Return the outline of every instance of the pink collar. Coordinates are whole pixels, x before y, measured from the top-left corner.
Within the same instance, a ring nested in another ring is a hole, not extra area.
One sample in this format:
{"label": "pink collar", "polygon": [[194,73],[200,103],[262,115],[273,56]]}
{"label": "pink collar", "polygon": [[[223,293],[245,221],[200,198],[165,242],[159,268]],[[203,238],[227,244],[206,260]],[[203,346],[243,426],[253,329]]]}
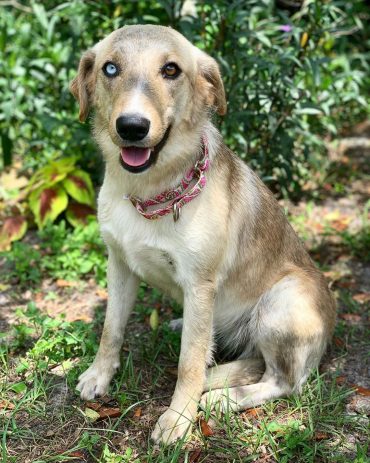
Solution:
{"label": "pink collar", "polygon": [[206,184],[206,178],[205,173],[208,169],[210,164],[208,153],[208,142],[205,136],[202,137],[203,149],[203,155],[201,159],[197,161],[194,167],[190,169],[181,182],[179,186],[172,190],[169,190],[144,201],[137,197],[130,195],[124,196],[124,199],[128,199],[142,216],[150,220],[155,220],[172,212],[175,223],[179,219],[181,208],[199,195]]}

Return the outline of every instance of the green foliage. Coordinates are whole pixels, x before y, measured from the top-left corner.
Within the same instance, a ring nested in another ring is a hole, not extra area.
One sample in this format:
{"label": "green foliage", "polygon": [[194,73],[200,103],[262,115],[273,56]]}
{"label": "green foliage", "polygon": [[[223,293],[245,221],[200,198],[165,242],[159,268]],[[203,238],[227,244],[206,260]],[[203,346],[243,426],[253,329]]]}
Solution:
{"label": "green foliage", "polygon": [[111,452],[106,444],[104,447],[102,457],[102,462],[105,463],[122,463],[127,462],[136,463],[140,463],[140,459],[133,459],[133,451],[130,447],[126,449],[125,453],[123,455],[119,455],[113,452]]}
{"label": "green foliage", "polygon": [[[200,412],[200,416],[211,420],[214,436],[206,437],[195,427],[190,443],[184,446],[182,442],[169,447],[153,446],[146,440],[165,400],[169,401],[174,381],[168,374],[168,367],[174,365],[170,354],[171,346],[178,350],[179,340],[174,338],[166,323],[159,326],[157,342],[163,345],[160,353],[148,340],[152,334],[148,326],[138,322],[141,317],[137,307],[133,314],[137,321],[130,326],[127,335],[130,351],[114,379],[108,398],[119,403],[123,415],[108,422],[86,422],[86,408],[74,392],[78,376],[91,361],[97,349],[96,328],[102,321],[99,316],[92,323],[70,322],[61,317],[53,318],[39,311],[33,303],[26,310],[17,312],[17,320],[7,333],[0,333],[0,399],[3,408],[0,413],[5,422],[2,444],[3,461],[13,461],[6,457],[11,451],[17,461],[26,461],[30,447],[17,447],[19,440],[31,439],[40,450],[37,462],[66,461],[73,456],[109,463],[132,462],[172,463],[179,461],[191,461],[193,448],[201,448],[201,459],[212,461],[255,461],[266,456],[278,462],[296,462],[329,461],[365,463],[368,450],[367,437],[367,423],[363,416],[346,413],[346,402],[352,398],[353,391],[337,384],[332,372],[321,376],[317,370],[304,387],[302,394],[270,402],[254,410],[259,416],[232,413],[230,409]],[[160,296],[155,300],[147,301],[145,289],[141,287],[142,304],[147,303],[146,314],[150,313],[150,305],[161,302]],[[348,443],[348,435],[359,435],[359,443]],[[144,411],[138,420],[132,413],[139,407]],[[47,439],[39,431],[42,424],[48,431]],[[143,356],[138,345],[148,346]],[[161,310],[162,317],[166,317],[166,311]],[[110,402],[103,400],[108,407]]]}
{"label": "green foliage", "polygon": [[27,222],[26,218],[20,215],[8,217],[4,219],[3,225],[0,231],[0,251],[6,250],[10,249],[12,242],[22,239],[25,234],[27,230]]}
{"label": "green foliage", "polygon": [[207,23],[201,30],[200,42],[221,64],[229,100],[229,114],[222,123],[222,129],[230,146],[253,165],[273,187],[294,197],[299,194],[302,184],[310,174],[310,169],[323,166],[324,143],[320,137],[324,134],[336,135],[343,123],[351,123],[364,114],[370,107],[365,97],[369,83],[368,64],[366,60],[369,56],[357,41],[362,37],[366,40],[364,26],[357,12],[362,2],[305,2],[301,10],[289,17],[286,11],[275,9],[272,2],[251,1],[242,3],[238,1],[220,1],[215,8],[206,2],[203,8]]}
{"label": "green foliage", "polygon": [[42,274],[41,267],[42,258],[40,251],[28,244],[21,242],[15,242],[10,252],[4,254],[6,265],[8,265],[10,269],[5,278],[10,280],[17,277],[22,285],[29,284],[36,284],[40,282]]}
{"label": "green foliage", "polygon": [[[18,374],[26,372],[27,370],[37,368],[38,372],[42,371],[46,371],[52,366],[58,364],[63,364],[66,368],[70,366],[69,361],[79,356],[92,356],[96,350],[97,339],[94,333],[89,329],[85,322],[80,321],[68,322],[63,317],[53,318],[39,311],[37,307],[31,302],[25,311],[17,310],[17,322],[12,326],[11,339],[7,346],[0,344],[0,350],[12,351],[29,346],[26,353],[25,357],[20,357],[16,369]],[[16,386],[18,390],[14,392],[23,392],[19,389],[25,389],[24,383],[17,383],[13,388]]]}
{"label": "green foliage", "polygon": [[[47,224],[52,223],[64,212],[69,223],[75,227],[86,224],[88,217],[95,215],[95,192],[90,177],[88,173],[76,167],[76,158],[68,157],[51,161],[49,164],[38,169],[24,188],[20,189],[14,199],[18,204],[12,204],[10,211],[12,215],[5,217],[3,225],[0,231],[0,251],[9,249],[11,243],[20,239],[25,235],[29,222],[35,221],[40,230]],[[29,210],[34,214],[30,217]]]}
{"label": "green foliage", "polygon": [[83,126],[77,121],[75,104],[68,90],[69,81],[75,74],[80,53],[113,30],[126,24],[140,23],[169,24],[181,31],[192,41],[215,57],[221,65],[228,97],[229,114],[220,124],[227,143],[244,159],[251,163],[277,192],[297,196],[311,169],[323,167],[325,149],[321,138],[323,134],[335,135],[342,126],[350,124],[368,112],[369,65],[368,38],[364,24],[370,18],[363,1],[304,2],[302,8],[293,14],[271,0],[224,0],[196,2],[197,17],[181,16],[182,0],[142,0],[135,2],[110,1],[106,2],[71,0],[63,3],[49,0],[45,2],[32,2],[31,6],[18,9],[3,6],[0,17],[0,133],[4,164],[9,163],[14,152],[23,156],[25,167],[37,169],[59,156],[77,156],[84,169],[93,174],[93,180],[97,181],[102,171],[87,125]]}
{"label": "green foliage", "polygon": [[37,233],[40,243],[36,247],[30,244],[21,242],[14,243],[11,251],[4,254],[6,264],[10,269],[7,275],[8,280],[17,279],[21,285],[40,283],[42,277],[48,276],[52,278],[57,278],[69,280],[78,280],[87,275],[92,275],[100,285],[104,286],[106,281],[106,265],[105,248],[98,231],[98,226],[95,220],[91,220],[85,227],[78,226],[71,233],[67,228],[64,221],[53,225],[49,224]]}
{"label": "green foliage", "polygon": [[363,211],[362,218],[362,226],[360,230],[356,233],[352,233],[346,230],[340,233],[340,236],[344,244],[349,247],[352,254],[358,258],[366,262],[370,262],[370,224],[369,217],[370,203],[370,199],[366,204]]}
{"label": "green foliage", "polygon": [[28,186],[29,196],[29,205],[34,215],[36,223],[40,229],[50,222],[54,222],[61,212],[66,211],[67,220],[73,225],[83,224],[88,215],[94,215],[95,194],[91,180],[88,174],[75,166],[76,158],[63,158],[63,159],[52,161],[47,165],[39,169],[32,177]]}
{"label": "green foliage", "polygon": [[43,262],[45,270],[55,277],[75,280],[89,273],[93,274],[98,284],[105,285],[106,271],[106,264],[105,247],[100,237],[96,220],[91,220],[87,226],[81,227],[77,227],[71,234],[67,229],[64,222],[40,232],[40,237],[45,248],[45,242],[50,248],[50,254],[44,257]]}

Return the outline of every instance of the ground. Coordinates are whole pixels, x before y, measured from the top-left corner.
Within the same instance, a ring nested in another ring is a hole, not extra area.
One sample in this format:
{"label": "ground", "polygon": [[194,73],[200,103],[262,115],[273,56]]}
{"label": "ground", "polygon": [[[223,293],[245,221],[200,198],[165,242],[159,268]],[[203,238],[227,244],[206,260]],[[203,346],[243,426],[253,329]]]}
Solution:
{"label": "ground", "polygon": [[[193,433],[188,441],[166,448],[151,444],[149,437],[155,423],[168,404],[176,381],[179,335],[169,329],[168,322],[180,314],[181,309],[153,289],[141,287],[135,312],[130,320],[123,349],[122,368],[113,381],[109,396],[87,404],[80,400],[75,390],[78,374],[85,369],[93,356],[102,327],[107,296],[106,291],[89,272],[80,275],[72,261],[60,262],[60,269],[50,265],[38,272],[49,256],[53,262],[53,242],[44,247],[38,236],[29,232],[24,246],[1,257],[2,279],[0,301],[0,359],[1,365],[0,412],[3,462],[36,463],[63,461],[112,463],[129,462],[324,462],[369,462],[370,368],[369,314],[370,302],[370,229],[369,225],[370,191],[370,125],[363,124],[347,137],[330,144],[330,172],[321,188],[308,184],[305,198],[298,204],[281,201],[292,224],[304,241],[313,258],[325,274],[338,302],[338,319],[333,341],[318,371],[313,373],[302,394],[238,414],[201,411]],[[30,279],[20,277],[14,269],[15,254],[24,272]],[[74,246],[63,244],[66,257]],[[87,252],[98,249],[96,243]]]}

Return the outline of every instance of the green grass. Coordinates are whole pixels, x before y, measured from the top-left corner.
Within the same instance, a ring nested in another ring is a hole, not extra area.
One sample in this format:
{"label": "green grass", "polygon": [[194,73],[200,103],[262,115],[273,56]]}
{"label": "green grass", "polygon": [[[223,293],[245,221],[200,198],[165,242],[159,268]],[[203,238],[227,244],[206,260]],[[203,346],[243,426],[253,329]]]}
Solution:
{"label": "green grass", "polygon": [[[176,382],[175,374],[180,348],[180,334],[170,330],[168,321],[181,315],[181,308],[156,290],[141,284],[134,313],[130,319],[122,354],[122,365],[111,385],[108,403],[100,401],[106,407],[120,407],[120,417],[98,421],[92,420],[86,403],[81,401],[75,388],[79,374],[91,363],[96,352],[104,318],[104,308],[96,307],[93,322],[69,321],[62,317],[52,317],[39,310],[34,302],[16,313],[16,322],[0,335],[0,416],[1,456],[3,463],[44,463],[73,461],[110,463],[241,462],[257,461],[287,463],[332,462],[367,463],[368,420],[360,415],[349,415],[345,409],[353,391],[334,380],[342,371],[315,372],[305,386],[302,395],[268,403],[251,413],[236,414],[229,411],[201,410],[198,415],[210,424],[214,434],[205,438],[197,421],[189,439],[167,448],[150,443],[150,434],[158,418],[168,404]],[[82,280],[95,276],[104,286],[105,255],[95,221],[87,227],[70,232],[62,222],[46,229],[31,242],[17,244],[4,256],[8,270],[7,279],[10,283],[17,275],[20,288],[30,285],[36,292],[43,278]],[[338,320],[335,336],[344,342],[332,348],[331,357],[346,359],[348,345],[354,342],[365,344],[367,335],[360,325],[349,325],[343,320]],[[347,289],[338,289],[340,304],[347,313],[360,314],[362,309]],[[45,297],[57,302],[60,293],[51,291]],[[154,310],[159,314],[159,322],[153,323],[152,315]],[[89,262],[90,270],[84,271],[83,262]]]}
{"label": "green grass", "polygon": [[92,276],[100,286],[106,286],[106,256],[105,247],[100,236],[96,220],[91,220],[85,227],[78,227],[72,230],[67,225],[64,220],[56,224],[50,224],[36,233],[31,242],[14,242],[11,251],[0,253],[0,258],[3,258],[8,271],[4,277],[4,281],[19,284],[23,286],[35,286],[41,283],[42,279],[46,277],[76,281],[87,276]]}
{"label": "green grass", "polygon": [[[194,448],[201,448],[200,461],[219,461],[242,462],[255,461],[268,454],[270,461],[285,462],[347,461],[366,462],[366,446],[360,443],[356,446],[347,442],[347,435],[366,435],[366,427],[359,418],[345,414],[345,401],[352,392],[336,384],[335,378],[315,373],[305,387],[302,395],[269,403],[257,410],[258,416],[207,410],[199,413],[210,423],[214,432],[213,436],[204,437],[196,425],[188,443],[180,442],[170,448],[154,446],[149,441],[150,431],[163,408],[163,404],[168,404],[176,380],[168,372],[168,367],[175,368],[179,347],[179,335],[171,331],[161,311],[162,322],[155,332],[143,323],[149,311],[146,303],[154,297],[141,287],[141,298],[134,314],[122,363],[122,367],[112,383],[109,404],[120,407],[121,417],[110,420],[91,422],[85,412],[86,404],[81,401],[74,389],[78,376],[92,359],[97,347],[97,337],[102,323],[102,314],[92,323],[68,322],[61,318],[55,319],[39,312],[33,303],[26,311],[18,314],[18,321],[6,335],[6,342],[1,343],[1,376],[0,403],[13,403],[14,409],[1,408],[0,413],[2,424],[2,458],[4,463],[24,461],[28,454],[34,455],[33,462],[41,463],[73,460],[73,455],[84,456],[85,460],[110,463],[127,462],[173,462],[188,461]],[[140,407],[143,417],[136,421],[133,413]]]}

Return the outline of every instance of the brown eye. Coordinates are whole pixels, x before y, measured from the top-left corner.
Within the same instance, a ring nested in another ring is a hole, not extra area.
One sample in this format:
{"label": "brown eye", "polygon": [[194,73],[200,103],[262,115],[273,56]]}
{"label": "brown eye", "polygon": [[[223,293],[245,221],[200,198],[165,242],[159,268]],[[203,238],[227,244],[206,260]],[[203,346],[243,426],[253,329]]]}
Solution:
{"label": "brown eye", "polygon": [[180,75],[181,71],[181,70],[176,63],[171,63],[173,62],[165,64],[161,70],[162,76],[165,78],[175,79],[176,78]]}

